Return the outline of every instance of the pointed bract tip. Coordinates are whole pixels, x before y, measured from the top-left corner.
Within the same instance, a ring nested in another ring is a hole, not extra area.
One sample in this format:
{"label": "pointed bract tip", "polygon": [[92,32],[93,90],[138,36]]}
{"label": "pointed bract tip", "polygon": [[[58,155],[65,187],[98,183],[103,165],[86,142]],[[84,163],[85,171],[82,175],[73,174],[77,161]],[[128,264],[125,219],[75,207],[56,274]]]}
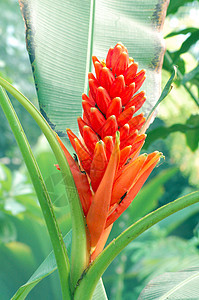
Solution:
{"label": "pointed bract tip", "polygon": [[96,144],[100,145],[104,145],[104,142],[101,140],[100,140],[95,144],[98,145]]}
{"label": "pointed bract tip", "polygon": [[118,131],[116,131],[116,141],[119,142],[120,138],[120,132]]}
{"label": "pointed bract tip", "polygon": [[141,155],[147,157],[149,155],[146,153],[144,153]]}

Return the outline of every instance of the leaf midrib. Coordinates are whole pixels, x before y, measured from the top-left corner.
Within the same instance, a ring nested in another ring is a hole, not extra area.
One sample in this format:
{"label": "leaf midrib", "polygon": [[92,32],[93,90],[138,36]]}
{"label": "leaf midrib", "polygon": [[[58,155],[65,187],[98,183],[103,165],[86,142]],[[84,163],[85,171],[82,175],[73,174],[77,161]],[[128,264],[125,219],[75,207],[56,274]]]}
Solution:
{"label": "leaf midrib", "polygon": [[92,57],[93,47],[94,31],[95,13],[95,0],[91,0],[90,3],[90,17],[89,24],[88,41],[88,48],[86,62],[85,78],[84,87],[84,93],[87,93],[88,91],[88,83],[87,76],[88,72],[91,72],[92,64]]}
{"label": "leaf midrib", "polygon": [[184,286],[191,281],[191,280],[196,278],[199,277],[199,272],[196,273],[198,274],[195,274],[188,278],[183,281],[173,288],[168,292],[161,297],[160,296],[159,300],[163,300],[167,299],[167,297],[171,295],[176,291],[183,286]]}

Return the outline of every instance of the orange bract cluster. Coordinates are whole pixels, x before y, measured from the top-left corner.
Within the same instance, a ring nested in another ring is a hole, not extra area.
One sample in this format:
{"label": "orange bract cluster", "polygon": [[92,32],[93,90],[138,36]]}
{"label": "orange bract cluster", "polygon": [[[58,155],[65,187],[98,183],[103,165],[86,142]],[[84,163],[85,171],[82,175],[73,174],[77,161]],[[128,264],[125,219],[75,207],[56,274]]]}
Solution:
{"label": "orange bract cluster", "polygon": [[79,164],[72,158],[59,138],[58,139],[69,163],[80,198],[83,210],[87,223],[90,235],[90,245],[93,260],[103,248],[113,223],[126,209],[131,203],[155,166],[160,159],[161,153],[155,152],[148,155],[147,154],[139,155],[141,149],[147,135],[138,133],[146,121],[142,113],[134,115],[142,106],[146,100],[144,91],[135,94],[141,86],[145,79],[145,73],[144,69],[137,73],[138,65],[133,59],[129,57],[127,49],[119,42],[114,48],[110,48],[106,58],[106,62],[100,61],[94,56],[93,61],[96,77],[90,72],[88,76],[89,80],[89,95],[82,94],[83,118],[78,117],[78,125],[81,136],[79,139],[69,128],[67,131],[68,136],[73,147],[79,159]]}

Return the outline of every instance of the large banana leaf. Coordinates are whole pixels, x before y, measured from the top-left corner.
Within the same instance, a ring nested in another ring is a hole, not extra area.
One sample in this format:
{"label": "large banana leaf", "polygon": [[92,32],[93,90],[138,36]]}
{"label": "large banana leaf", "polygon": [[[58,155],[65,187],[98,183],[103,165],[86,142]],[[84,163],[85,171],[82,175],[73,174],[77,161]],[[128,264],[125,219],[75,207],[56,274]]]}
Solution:
{"label": "large banana leaf", "polygon": [[163,41],[160,31],[165,17],[168,0],[144,0],[140,1],[136,0],[89,0],[66,1],[64,0],[19,0],[26,26],[27,42],[28,50],[33,70],[41,112],[55,131],[64,136],[66,126],[76,130],[76,117],[81,114],[81,94],[87,90],[87,73],[91,66],[91,53],[95,54],[101,59],[105,58],[106,53],[110,46],[114,46],[119,40],[129,49],[129,53],[139,64],[140,69],[145,68],[147,72],[147,79],[144,85],[148,101],[145,106],[145,112],[148,112],[157,100],[160,92],[161,69],[164,50]]}
{"label": "large banana leaf", "polygon": [[165,273],[149,282],[149,283],[145,288],[140,295],[138,299],[141,300],[153,300],[157,299],[162,300],[171,299],[198,299],[199,297],[198,287],[199,281],[199,267],[194,267],[187,270],[176,272]]}

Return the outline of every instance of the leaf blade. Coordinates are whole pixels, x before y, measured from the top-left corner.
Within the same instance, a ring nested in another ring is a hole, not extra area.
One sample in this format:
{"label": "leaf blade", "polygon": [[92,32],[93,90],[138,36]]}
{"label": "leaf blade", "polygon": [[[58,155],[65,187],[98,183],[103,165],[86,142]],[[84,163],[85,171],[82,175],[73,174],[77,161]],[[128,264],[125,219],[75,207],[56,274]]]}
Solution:
{"label": "leaf blade", "polygon": [[184,299],[194,299],[198,297],[198,292],[199,272],[199,268],[195,267],[190,269],[178,272],[169,272],[159,276],[151,281],[149,283],[144,289],[141,293],[138,300],[160,299],[158,300],[173,299]]}
{"label": "leaf blade", "polygon": [[35,79],[40,107],[41,111],[53,129],[60,135],[64,135],[65,128],[70,126],[73,129],[78,129],[74,117],[81,115],[81,95],[85,88],[85,83],[87,80],[88,60],[90,59],[92,48],[95,55],[100,55],[100,58],[105,58],[105,54],[110,46],[115,44],[121,40],[128,47],[130,54],[140,63],[140,67],[144,67],[147,71],[148,77],[148,81],[145,85],[145,89],[150,100],[145,106],[145,110],[148,112],[157,100],[160,90],[160,72],[164,50],[162,44],[162,39],[159,33],[164,19],[168,1],[164,0],[143,1],[139,4],[136,0],[126,1],[111,0],[107,3],[105,0],[96,2],[94,0],[90,2],[84,0],[83,3],[79,1],[72,2],[58,1],[20,0],[21,9],[26,23],[27,45]]}

